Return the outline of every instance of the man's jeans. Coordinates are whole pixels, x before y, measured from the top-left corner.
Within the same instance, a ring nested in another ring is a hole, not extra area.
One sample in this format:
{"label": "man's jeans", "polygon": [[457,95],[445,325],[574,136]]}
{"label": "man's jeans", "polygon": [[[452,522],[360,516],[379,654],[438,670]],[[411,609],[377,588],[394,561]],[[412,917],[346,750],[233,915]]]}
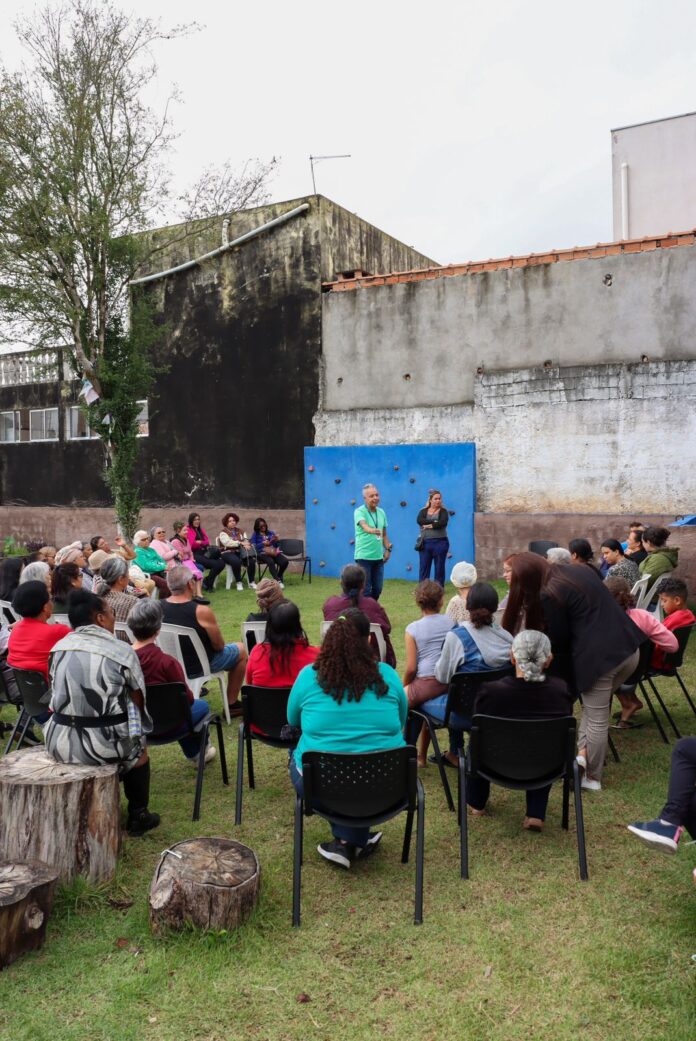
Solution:
{"label": "man's jeans", "polygon": [[356,559],[355,563],[362,568],[365,573],[366,579],[364,591],[365,596],[378,600],[381,594],[383,588],[384,570],[384,562],[382,559],[378,560],[370,560]]}

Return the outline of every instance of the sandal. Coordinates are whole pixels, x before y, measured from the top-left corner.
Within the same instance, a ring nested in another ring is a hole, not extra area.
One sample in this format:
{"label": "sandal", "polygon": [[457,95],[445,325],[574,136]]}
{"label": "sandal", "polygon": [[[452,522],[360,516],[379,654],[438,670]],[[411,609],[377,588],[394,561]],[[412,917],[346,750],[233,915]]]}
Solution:
{"label": "sandal", "polygon": [[613,729],[620,730],[629,730],[641,728],[644,724],[641,722],[630,719],[624,720],[620,719],[610,727]]}

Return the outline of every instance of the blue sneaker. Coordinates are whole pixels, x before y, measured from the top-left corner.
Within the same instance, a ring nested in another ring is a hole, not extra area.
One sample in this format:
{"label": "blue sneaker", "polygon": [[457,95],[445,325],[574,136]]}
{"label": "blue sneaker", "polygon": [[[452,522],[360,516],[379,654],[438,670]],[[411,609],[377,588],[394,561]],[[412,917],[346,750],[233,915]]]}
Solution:
{"label": "blue sneaker", "polygon": [[656,847],[665,852],[677,853],[678,843],[684,828],[659,819],[655,819],[646,823],[638,822],[627,826],[629,831],[648,844]]}

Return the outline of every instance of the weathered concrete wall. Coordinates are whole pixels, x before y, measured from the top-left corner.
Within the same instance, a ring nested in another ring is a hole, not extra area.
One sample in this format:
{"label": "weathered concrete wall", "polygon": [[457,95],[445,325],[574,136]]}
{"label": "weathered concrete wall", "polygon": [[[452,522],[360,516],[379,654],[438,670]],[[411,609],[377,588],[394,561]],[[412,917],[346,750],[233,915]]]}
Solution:
{"label": "weathered concrete wall", "polygon": [[695,358],[696,298],[696,248],[689,247],[530,266],[325,294],[323,320],[324,410],[371,409],[459,405],[473,401],[476,369],[503,370],[541,366],[548,360],[555,366],[639,362],[644,354],[652,361]]}

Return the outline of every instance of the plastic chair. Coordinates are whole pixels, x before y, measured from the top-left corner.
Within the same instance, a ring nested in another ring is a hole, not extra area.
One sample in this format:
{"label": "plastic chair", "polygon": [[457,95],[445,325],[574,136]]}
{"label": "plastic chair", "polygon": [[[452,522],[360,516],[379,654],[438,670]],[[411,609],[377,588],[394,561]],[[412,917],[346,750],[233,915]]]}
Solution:
{"label": "plastic chair", "polygon": [[[639,647],[639,663],[635,671],[622,685],[620,689],[634,690],[638,687],[656,725],[664,743],[669,744],[669,739],[656,712],[648,691],[645,685],[645,681],[650,668],[650,664],[655,646],[650,640],[645,640]],[[668,712],[658,692],[654,691],[666,714]]]}
{"label": "plastic chair", "polygon": [[69,617],[67,614],[53,614],[48,621],[50,625],[51,624],[62,624],[70,626]]}
{"label": "plastic chair", "polygon": [[557,542],[549,540],[533,540],[528,543],[528,551],[546,558],[547,550],[551,548],[556,548],[560,545]]}
{"label": "plastic chair", "polygon": [[[227,592],[236,582],[233,569],[230,564],[225,563],[225,588]],[[241,557],[242,571],[242,577],[246,578],[247,588],[251,588],[251,583],[245,559]],[[255,548],[252,546],[250,549],[245,551],[248,557],[253,559],[256,565],[258,563],[258,559]],[[221,571],[215,578],[213,588],[215,588],[218,579],[222,573]]]}
{"label": "plastic chair", "polygon": [[18,716],[3,754],[8,754],[14,741],[17,737],[16,751],[21,748],[32,720],[36,717],[47,713],[50,700],[50,691],[47,682],[42,673],[29,670],[13,669],[14,675],[21,699],[21,711]]}
{"label": "plastic chair", "polygon": [[287,705],[291,687],[263,687],[244,684],[241,689],[243,720],[239,727],[235,814],[235,825],[241,824],[242,812],[244,762],[244,751],[246,747],[248,782],[250,790],[255,788],[255,779],[253,761],[253,741],[257,740],[272,747],[290,751],[295,748],[299,737],[291,740],[281,738],[281,729],[287,725]]}
{"label": "plastic chair", "polygon": [[266,629],[266,621],[246,621],[241,623],[241,629],[242,641],[249,654],[257,643],[263,643],[265,639]]}
{"label": "plastic chair", "polygon": [[[201,735],[201,743],[198,758],[196,785],[192,821],[199,821],[205,763],[205,755],[210,724],[214,724],[217,730],[219,752],[223,783],[229,785],[223,734],[220,715],[210,713],[193,725],[185,684],[181,683],[168,683],[147,686],[145,694],[146,707],[153,721],[153,729],[147,736],[147,746],[164,745],[180,740],[182,736]],[[188,727],[188,733],[181,733],[183,727]]]}
{"label": "plastic chair", "polygon": [[114,627],[114,634],[118,636],[121,634],[126,638],[126,641],[131,645],[134,641],[134,637],[127,623],[116,620]]}
{"label": "plastic chair", "polygon": [[544,720],[527,720],[507,719],[483,715],[474,715],[466,760],[462,753],[459,759],[459,809],[461,877],[468,880],[468,838],[466,788],[467,776],[484,778],[493,784],[509,789],[525,791],[541,788],[562,779],[563,783],[562,827],[567,831],[569,818],[569,793],[572,784],[574,797],[580,880],[586,881],[588,876],[579,768],[575,756],[576,722],[573,716]]}
{"label": "plastic chair", "polygon": [[[636,608],[647,609],[652,600],[657,594],[658,589],[666,576],[664,574],[657,577],[651,585],[650,582],[650,576],[645,576],[634,585],[632,592],[636,599]],[[646,584],[640,592],[633,592],[644,580]]]}
{"label": "plastic chair", "polygon": [[[450,786],[436,733],[437,729],[448,727],[452,716],[456,717],[458,721],[468,724],[473,715],[475,699],[482,684],[504,678],[512,674],[512,666],[503,669],[472,673],[455,673],[450,681],[444,719],[441,723],[431,717],[427,711],[427,702],[409,710],[409,720],[416,716],[427,724],[448,808],[452,813],[455,808]],[[469,726],[465,725],[462,729],[467,730]]]}
{"label": "plastic chair", "polygon": [[682,626],[672,631],[679,644],[677,651],[670,654],[665,654],[663,666],[659,669],[649,668],[643,678],[643,682],[649,684],[678,739],[681,735],[664,703],[662,698],[653,680],[658,677],[675,677],[692,711],[696,716],[696,707],[678,670],[682,666],[684,655],[693,626]]}
{"label": "plastic chair", "polygon": [[[227,699],[227,678],[225,672],[210,673],[208,658],[198,633],[194,629],[163,622],[156,642],[164,652],[173,656],[181,664],[195,698],[199,698],[203,687],[209,681],[216,680],[219,684],[225,716],[229,725],[231,721]],[[189,639],[194,651],[198,658],[201,675],[194,677],[188,675],[181,642],[184,638]]]}
{"label": "plastic chair", "polygon": [[414,815],[417,811],[415,902],[414,924],[421,924],[423,915],[424,831],[425,794],[417,773],[416,748],[409,746],[390,750],[351,755],[314,751],[302,755],[304,797],[296,795],[295,812],[292,926],[300,926],[301,879],[304,816],[318,815],[334,824],[351,827],[371,827],[385,822],[405,811],[407,815],[401,862],[408,863]]}
{"label": "plastic chair", "polygon": [[311,558],[305,554],[304,545],[302,539],[292,539],[286,538],[279,540],[278,547],[283,554],[291,561],[300,562],[304,563],[301,578],[303,581],[307,569],[310,585],[312,581],[312,571]]}
{"label": "plastic chair", "polygon": [[[370,643],[374,639],[380,661],[385,663],[387,654],[386,643],[381,626],[377,623],[370,623]],[[322,643],[326,633],[333,623],[333,620],[321,622],[320,633],[320,640]]]}
{"label": "plastic chair", "polygon": [[2,616],[8,625],[12,625],[15,622],[20,620],[20,616],[14,611],[10,602],[4,600],[0,600],[0,616]]}

